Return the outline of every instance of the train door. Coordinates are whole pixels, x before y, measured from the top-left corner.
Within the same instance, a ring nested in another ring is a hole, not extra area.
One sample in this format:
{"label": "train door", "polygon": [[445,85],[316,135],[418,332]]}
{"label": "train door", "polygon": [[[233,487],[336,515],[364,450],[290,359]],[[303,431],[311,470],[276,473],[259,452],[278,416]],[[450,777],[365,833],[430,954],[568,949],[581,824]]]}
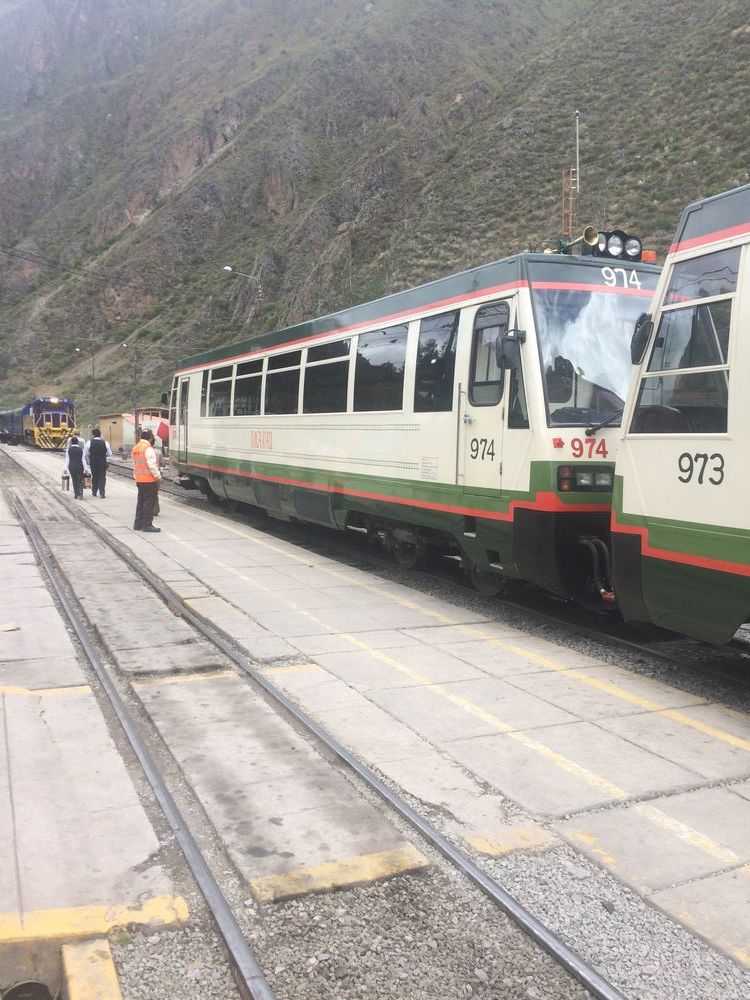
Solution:
{"label": "train door", "polygon": [[466,390],[461,393],[462,405],[461,419],[463,430],[462,440],[464,493],[487,497],[489,490],[499,496],[501,489],[528,489],[528,477],[519,485],[528,464],[530,435],[520,355],[516,353],[516,363],[504,370],[497,363],[497,342],[508,333],[517,306],[514,298],[480,306],[474,316],[469,376]]}
{"label": "train door", "polygon": [[188,438],[189,390],[190,380],[189,376],[179,380],[179,389],[177,417],[177,458],[178,462],[188,463]]}

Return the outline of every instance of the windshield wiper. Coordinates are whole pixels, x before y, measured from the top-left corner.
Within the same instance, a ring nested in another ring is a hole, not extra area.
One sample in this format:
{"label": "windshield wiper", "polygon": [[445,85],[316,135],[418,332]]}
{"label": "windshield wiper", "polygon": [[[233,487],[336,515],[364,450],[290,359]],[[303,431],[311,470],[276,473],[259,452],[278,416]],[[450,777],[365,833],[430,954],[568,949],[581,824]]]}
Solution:
{"label": "windshield wiper", "polygon": [[585,429],[586,436],[593,436],[597,431],[606,426],[609,426],[622,416],[624,408],[617,410],[612,413],[605,419]]}

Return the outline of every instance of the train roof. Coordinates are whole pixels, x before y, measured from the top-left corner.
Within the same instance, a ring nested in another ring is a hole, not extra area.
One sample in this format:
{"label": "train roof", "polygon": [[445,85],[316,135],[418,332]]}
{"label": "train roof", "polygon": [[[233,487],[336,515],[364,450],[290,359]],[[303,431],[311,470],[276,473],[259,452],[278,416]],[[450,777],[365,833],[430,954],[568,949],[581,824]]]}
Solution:
{"label": "train roof", "polygon": [[696,202],[686,207],[683,211],[674,241],[670,249],[670,253],[693,249],[735,236],[750,235],[750,184],[748,184]]}
{"label": "train roof", "polygon": [[6,410],[0,411],[0,415],[6,415],[23,411],[27,411],[36,404],[47,404],[51,403],[57,406],[68,407],[72,408],[74,404],[72,400],[64,397],[37,397],[19,406]]}
{"label": "train roof", "polygon": [[536,264],[545,265],[545,274],[568,272],[571,265],[600,268],[605,265],[636,267],[641,271],[658,274],[662,268],[651,264],[609,260],[601,257],[523,252],[515,255],[352,307],[259,336],[216,348],[180,360],[177,371],[183,371],[215,362],[232,360],[245,354],[282,344],[290,348],[326,334],[345,333],[353,328],[377,321],[394,323],[420,309],[450,307],[473,293],[480,294],[528,285],[530,269]]}

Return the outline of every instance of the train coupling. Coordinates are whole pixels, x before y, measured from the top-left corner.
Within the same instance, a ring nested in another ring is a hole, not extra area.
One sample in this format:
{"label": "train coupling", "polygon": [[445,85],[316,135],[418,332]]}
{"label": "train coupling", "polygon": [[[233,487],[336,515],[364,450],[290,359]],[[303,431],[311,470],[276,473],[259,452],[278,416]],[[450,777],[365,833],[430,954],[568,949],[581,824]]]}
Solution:
{"label": "train coupling", "polygon": [[591,588],[604,604],[614,604],[617,599],[611,581],[610,553],[602,539],[595,536],[579,536],[577,540],[579,545],[584,546],[591,558],[591,574],[589,578],[589,583]]}

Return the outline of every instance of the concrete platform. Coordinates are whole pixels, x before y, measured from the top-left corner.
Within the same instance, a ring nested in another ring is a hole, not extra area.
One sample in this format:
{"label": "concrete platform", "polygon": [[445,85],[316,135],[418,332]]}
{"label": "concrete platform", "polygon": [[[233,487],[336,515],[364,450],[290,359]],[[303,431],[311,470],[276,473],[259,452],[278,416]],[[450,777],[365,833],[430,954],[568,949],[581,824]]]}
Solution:
{"label": "concrete platform", "polygon": [[[740,928],[750,927],[750,902],[745,893],[746,851],[741,842],[750,794],[750,722],[746,717],[612,665],[373,576],[277,539],[260,528],[190,510],[164,497],[161,535],[135,537],[127,528],[134,500],[131,486],[117,482],[106,515],[109,527],[148,563],[179,580],[197,581],[225,603],[203,605],[220,609],[228,626],[249,637],[240,640],[273,681],[358,755],[423,803],[441,808],[455,834],[477,850],[554,850],[559,837],[739,962],[748,962]],[[730,921],[707,898],[725,890]],[[27,460],[43,473],[49,462],[43,455]],[[102,520],[101,509],[85,502],[81,509]]]}
{"label": "concrete platform", "polygon": [[[19,954],[25,955],[27,975],[44,953],[44,942],[69,940],[105,932],[124,922],[165,923],[187,920],[187,905],[175,893],[172,877],[158,858],[160,845],[100,711],[67,630],[45,586],[23,532],[16,530],[14,543],[0,553],[0,577],[7,596],[2,617],[11,617],[17,627],[0,633],[0,809],[4,818],[0,833],[0,981],[13,981]],[[0,518],[5,538],[13,526],[8,505],[0,503]]]}

